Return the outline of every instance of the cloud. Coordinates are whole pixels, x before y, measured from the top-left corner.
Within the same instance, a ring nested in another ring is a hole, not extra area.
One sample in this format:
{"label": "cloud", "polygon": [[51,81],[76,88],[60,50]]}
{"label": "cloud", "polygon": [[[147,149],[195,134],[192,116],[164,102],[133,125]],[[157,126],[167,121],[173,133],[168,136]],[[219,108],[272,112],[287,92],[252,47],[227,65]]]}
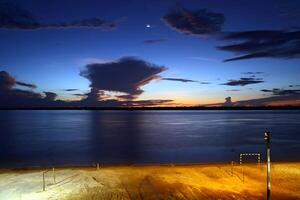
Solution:
{"label": "cloud", "polygon": [[235,52],[242,55],[224,60],[225,62],[238,60],[258,58],[283,58],[285,59],[300,58],[300,30],[292,31],[276,31],[262,30],[253,31],[237,32],[227,34],[224,38],[224,40],[230,40],[235,42],[231,45],[220,46],[217,48],[221,50]]}
{"label": "cloud", "polygon": [[74,91],[78,91],[79,89],[72,88],[70,89],[63,89],[63,91],[71,92]]}
{"label": "cloud", "polygon": [[296,94],[292,95],[274,96],[270,97],[253,99],[238,101],[232,101],[232,99],[233,98],[229,97],[226,98],[224,103],[219,103],[203,105],[201,106],[211,107],[211,106],[215,107],[222,106],[231,106],[236,107],[234,106],[243,107],[250,107],[255,106],[253,107],[268,106],[300,106],[300,96],[299,94]]}
{"label": "cloud", "polygon": [[250,77],[252,78],[241,78],[238,80],[230,80],[227,82],[221,85],[234,86],[245,86],[251,84],[255,84],[265,82],[262,79],[258,78],[254,78]]}
{"label": "cloud", "polygon": [[161,80],[173,81],[184,82],[200,82],[198,81],[188,79],[176,78],[162,78]]}
{"label": "cloud", "polygon": [[48,101],[55,101],[56,97],[57,99],[57,94],[52,92],[44,92],[45,96],[46,95],[44,99]]}
{"label": "cloud", "polygon": [[195,80],[186,79],[180,78],[161,78],[161,80],[174,81],[187,83],[188,82],[194,82],[202,84],[211,84],[208,82],[202,82]]}
{"label": "cloud", "polygon": [[[86,76],[91,82],[91,91],[86,94],[72,94],[75,96],[83,97],[81,100],[69,101],[56,100],[57,94],[53,92],[43,92],[44,94],[39,93],[32,90],[25,90],[14,88],[20,83],[6,71],[0,71],[0,108],[43,108],[60,107],[64,108],[71,107],[101,107],[148,106],[170,105],[174,100],[166,99],[134,100],[136,97],[144,91],[140,88],[151,81],[159,78],[158,74],[166,69],[165,67],[152,64],[146,62],[135,58],[123,58],[110,63],[94,64],[88,65],[81,75]],[[33,89],[34,84],[24,83],[23,86]],[[115,92],[120,95],[111,96],[116,99],[111,99],[109,92]],[[110,87],[111,82],[115,83]],[[68,90],[75,91],[72,89],[66,89]],[[105,76],[106,80],[102,80]]]}
{"label": "cloud", "polygon": [[195,35],[199,36],[204,35],[210,35],[215,34],[220,32],[225,21],[225,18],[223,14],[209,11],[206,9],[193,10],[189,10],[184,8],[178,8],[171,11],[164,16],[163,16],[162,20],[168,25],[176,30],[185,34],[191,35]]}
{"label": "cloud", "polygon": [[293,90],[283,89],[281,89],[275,88],[271,90],[265,89],[261,90],[262,92],[271,93],[274,95],[283,95],[281,96],[286,95],[300,95],[300,89]]}
{"label": "cloud", "polygon": [[289,87],[300,87],[300,85],[289,85]]}
{"label": "cloud", "polygon": [[165,39],[151,39],[147,40],[144,40],[144,43],[147,44],[152,44],[164,42],[167,40]]}
{"label": "cloud", "polygon": [[235,89],[231,90],[226,90],[232,92],[242,91],[240,90]]}
{"label": "cloud", "polygon": [[118,60],[110,62],[104,63],[94,63],[87,65],[85,70],[81,71],[80,75],[88,79],[91,83],[90,82],[91,91],[88,95],[87,99],[95,100],[98,101],[98,98],[102,96],[98,92],[105,91],[125,93],[129,99],[133,99],[137,97],[144,92],[141,87],[147,84],[153,80],[160,78],[159,74],[167,69],[166,67],[153,64],[147,62],[133,57],[125,57]]}
{"label": "cloud", "polygon": [[275,96],[264,98],[257,99],[253,99],[241,101],[234,102],[234,106],[278,106],[289,105],[300,106],[300,95],[286,95],[282,96]]}
{"label": "cloud", "polygon": [[264,72],[244,72],[241,74],[249,75],[253,75],[264,74]]}
{"label": "cloud", "polygon": [[0,71],[0,107],[10,107],[17,108],[24,107],[47,106],[52,106],[56,97],[56,94],[51,92],[44,92],[46,96],[45,97],[41,94],[33,91],[31,90],[23,90],[15,88],[18,85],[24,86],[30,88],[28,89],[33,89],[37,87],[33,84],[27,83],[25,83],[18,81],[7,72],[5,71]]}
{"label": "cloud", "polygon": [[7,29],[16,29],[31,30],[42,29],[49,28],[47,29],[56,28],[60,29],[65,28],[97,28],[105,30],[110,30],[116,28],[116,22],[111,22],[96,18],[92,18],[74,21],[72,22],[66,22],[49,24],[45,24],[41,23],[28,11],[20,8],[14,4],[10,3],[0,3],[0,28]]}
{"label": "cloud", "polygon": [[21,82],[16,80],[14,77],[10,76],[10,74],[5,71],[0,71],[0,91],[1,89],[4,90],[2,89],[8,90],[12,88],[17,85],[18,85],[26,87],[33,89],[36,88],[36,85],[29,83]]}
{"label": "cloud", "polygon": [[17,81],[16,80],[16,84],[22,86],[27,87],[33,89],[37,88],[37,86],[33,84],[23,82]]}

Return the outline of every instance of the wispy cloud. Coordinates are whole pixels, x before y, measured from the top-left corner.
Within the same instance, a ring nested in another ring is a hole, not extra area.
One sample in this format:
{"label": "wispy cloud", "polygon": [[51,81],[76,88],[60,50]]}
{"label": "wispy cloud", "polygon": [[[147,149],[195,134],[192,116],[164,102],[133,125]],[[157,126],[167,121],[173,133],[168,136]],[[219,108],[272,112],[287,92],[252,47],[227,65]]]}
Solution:
{"label": "wispy cloud", "polygon": [[109,21],[104,20],[97,18],[82,19],[68,22],[55,23],[51,23],[45,24],[46,23],[41,23],[28,11],[20,8],[14,4],[10,3],[0,3],[0,28],[5,29],[33,30],[44,29],[54,29],[77,28],[97,28],[103,30],[112,30],[117,26],[117,22]]}
{"label": "wispy cloud", "polygon": [[186,79],[182,78],[161,78],[161,80],[172,81],[182,82],[186,83],[190,82],[204,84],[210,84],[210,82],[203,82],[195,80]]}
{"label": "wispy cloud", "polygon": [[222,84],[222,85],[233,86],[245,86],[250,84],[254,84],[263,83],[264,81],[262,79],[258,78],[254,78],[250,77],[252,78],[241,78],[238,80],[230,80],[227,82]]}
{"label": "wispy cloud", "polygon": [[271,93],[274,95],[297,95],[295,94],[300,95],[300,89],[296,89],[292,90],[288,89],[283,89],[275,88],[271,90],[267,89],[263,89],[261,90],[262,92]]}
{"label": "wispy cloud", "polygon": [[287,59],[296,58],[300,58],[300,30],[292,31],[283,31],[261,30],[257,30],[255,31],[249,31],[228,33],[224,38],[224,40],[234,41],[234,44],[229,45],[219,46],[218,49],[226,51],[236,52],[242,54],[239,56],[224,60],[225,62],[239,60],[258,58],[282,58]]}
{"label": "wispy cloud", "polygon": [[154,44],[164,42],[167,40],[165,39],[151,39],[147,40],[142,41],[146,44]]}

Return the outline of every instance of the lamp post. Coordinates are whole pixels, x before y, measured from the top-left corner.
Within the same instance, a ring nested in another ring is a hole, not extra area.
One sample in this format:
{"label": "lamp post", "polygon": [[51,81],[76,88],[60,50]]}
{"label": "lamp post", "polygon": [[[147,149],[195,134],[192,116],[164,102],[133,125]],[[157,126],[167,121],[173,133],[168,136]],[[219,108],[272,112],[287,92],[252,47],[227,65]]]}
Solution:
{"label": "lamp post", "polygon": [[264,139],[266,143],[267,157],[267,200],[270,200],[270,186],[271,188],[270,179],[270,145],[271,133],[268,131],[266,131],[264,135]]}

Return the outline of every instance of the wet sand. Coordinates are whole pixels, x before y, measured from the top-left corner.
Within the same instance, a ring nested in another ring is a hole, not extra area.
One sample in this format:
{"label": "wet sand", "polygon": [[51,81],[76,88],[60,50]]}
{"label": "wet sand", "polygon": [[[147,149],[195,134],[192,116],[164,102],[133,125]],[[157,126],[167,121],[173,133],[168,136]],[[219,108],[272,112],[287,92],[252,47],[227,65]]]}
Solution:
{"label": "wet sand", "polygon": [[[45,191],[43,191],[43,169],[25,170],[0,170],[0,199],[7,200],[13,199],[20,200],[52,200],[57,199],[61,200],[104,199],[130,199],[134,200],[157,199],[193,199],[198,200],[205,199],[243,199],[247,200],[262,199],[266,199],[266,166],[254,164],[236,164],[232,167],[230,164],[201,164],[197,165],[172,165],[160,166],[156,165],[146,166],[102,166],[98,169],[95,167],[59,168],[55,170],[55,183],[54,180],[52,170],[45,174]],[[271,199],[284,199],[300,199],[300,163],[273,163],[271,167]]]}

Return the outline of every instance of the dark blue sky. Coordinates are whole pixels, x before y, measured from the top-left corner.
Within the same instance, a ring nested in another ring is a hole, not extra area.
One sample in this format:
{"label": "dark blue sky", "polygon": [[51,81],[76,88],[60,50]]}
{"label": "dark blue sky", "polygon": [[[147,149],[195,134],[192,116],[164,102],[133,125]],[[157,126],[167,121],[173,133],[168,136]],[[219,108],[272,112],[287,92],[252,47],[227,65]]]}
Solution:
{"label": "dark blue sky", "polygon": [[[5,71],[17,81],[35,84],[38,88],[32,89],[17,83],[13,84],[10,90],[20,89],[41,94],[40,98],[44,98],[44,91],[57,93],[56,99],[69,100],[89,99],[95,92],[99,101],[108,100],[124,101],[169,100],[168,104],[185,105],[194,105],[224,102],[225,97],[231,96],[233,101],[237,101],[262,98],[270,98],[267,104],[274,104],[273,100],[279,102],[299,103],[300,75],[299,61],[300,53],[299,23],[300,11],[300,1],[288,0],[259,1],[251,0],[222,1],[216,0],[163,1],[121,0],[100,1],[94,0],[71,0],[67,1],[51,0],[24,0],[10,1],[1,1],[0,18],[0,71]],[[104,76],[112,78],[106,82],[97,81],[97,77],[102,80]],[[155,70],[147,70],[152,64],[161,69]],[[93,70],[93,68],[114,69],[110,71]],[[83,76],[82,71],[88,71],[90,76]],[[18,98],[19,94],[15,94],[10,98]],[[233,57],[233,61],[223,62]],[[142,64],[146,71],[140,70]],[[66,92],[65,89],[77,89]],[[128,94],[130,98],[122,98]],[[93,67],[87,68],[88,63]],[[139,71],[138,75],[132,70]],[[136,63],[137,60],[145,63]],[[118,66],[111,63],[119,63]]]}

